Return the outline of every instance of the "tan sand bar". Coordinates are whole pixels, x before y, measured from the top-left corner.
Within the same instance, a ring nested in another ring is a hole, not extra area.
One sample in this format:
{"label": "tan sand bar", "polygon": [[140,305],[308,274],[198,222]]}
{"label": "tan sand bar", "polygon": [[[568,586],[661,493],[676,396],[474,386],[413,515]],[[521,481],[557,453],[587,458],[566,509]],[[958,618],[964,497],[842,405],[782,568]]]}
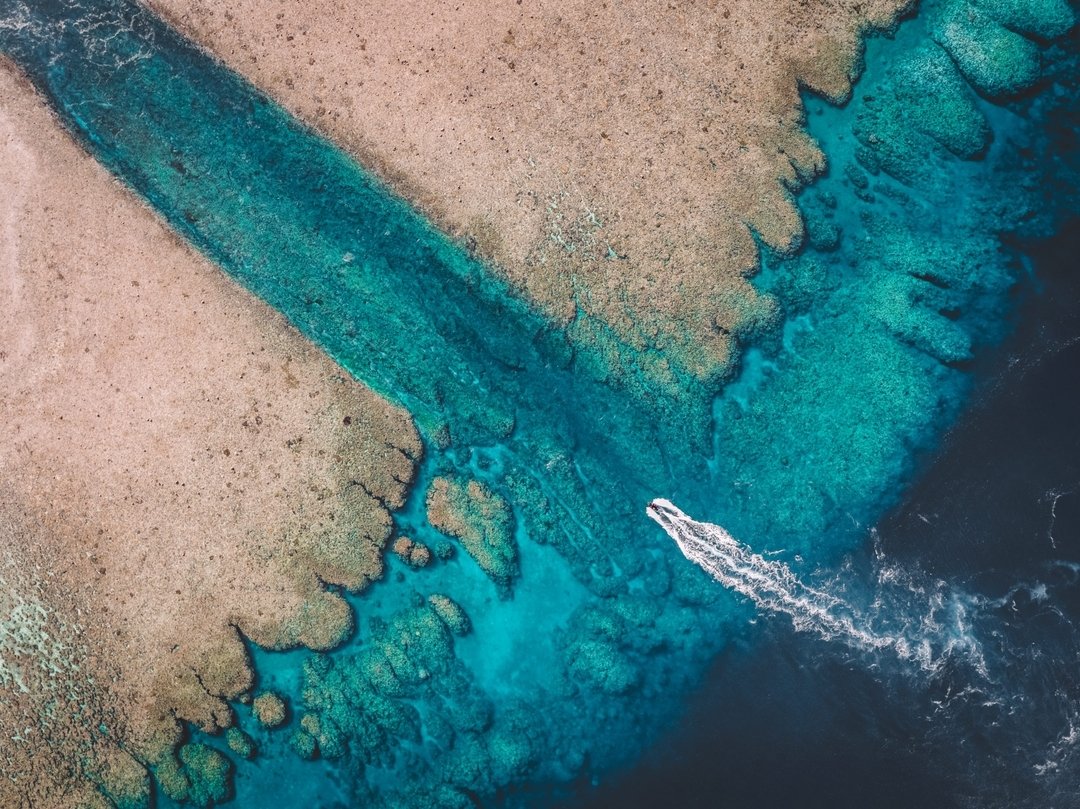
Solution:
{"label": "tan sand bar", "polygon": [[421,447],[408,415],[354,381],[271,310],[186,246],[64,134],[29,85],[0,62],[0,359],[0,471],[1,607],[22,617],[0,623],[0,688],[18,697],[0,699],[0,806],[73,806],[72,788],[97,772],[116,794],[144,789],[141,768],[114,748],[119,740],[141,761],[161,760],[178,737],[177,717],[210,729],[232,723],[228,699],[248,690],[252,676],[238,630],[264,645],[333,646],[351,626],[349,607],[319,582],[360,589],[382,572],[381,552],[391,528],[387,508],[402,503]]}
{"label": "tan sand bar", "polygon": [[[584,313],[614,328],[618,340],[637,348],[660,348],[669,361],[703,379],[728,369],[740,334],[773,317],[774,304],[756,293],[746,280],[759,263],[748,225],[775,249],[797,245],[803,228],[788,191],[823,168],[823,154],[804,132],[799,82],[836,99],[847,94],[858,59],[861,31],[889,25],[909,0],[707,0],[657,4],[584,0],[461,0],[452,3],[358,0],[148,0],[177,26],[355,155],[453,235],[465,241],[562,323]],[[574,335],[588,341],[597,330],[579,322]],[[664,377],[663,361],[652,370]]]}

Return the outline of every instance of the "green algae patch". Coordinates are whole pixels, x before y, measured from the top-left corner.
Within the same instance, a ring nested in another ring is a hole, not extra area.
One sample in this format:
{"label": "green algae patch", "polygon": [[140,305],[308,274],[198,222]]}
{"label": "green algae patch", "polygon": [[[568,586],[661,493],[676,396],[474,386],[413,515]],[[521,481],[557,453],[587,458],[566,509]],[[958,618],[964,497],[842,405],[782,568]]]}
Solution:
{"label": "green algae patch", "polygon": [[479,481],[446,476],[434,479],[427,494],[426,503],[427,518],[434,528],[457,539],[481,568],[505,593],[519,574],[517,545],[514,536],[514,521],[512,512],[506,500]]}

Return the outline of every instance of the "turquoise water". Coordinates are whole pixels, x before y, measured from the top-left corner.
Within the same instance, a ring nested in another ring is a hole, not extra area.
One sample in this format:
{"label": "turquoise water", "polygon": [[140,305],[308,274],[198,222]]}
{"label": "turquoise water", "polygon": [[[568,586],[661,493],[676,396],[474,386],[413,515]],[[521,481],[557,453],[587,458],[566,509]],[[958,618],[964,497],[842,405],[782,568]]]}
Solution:
{"label": "turquoise water", "polygon": [[[765,256],[757,284],[779,296],[788,320],[748,351],[740,378],[720,390],[683,381],[679,396],[605,364],[603,351],[579,349],[345,155],[137,5],[115,0],[0,1],[0,48],[23,69],[77,139],[177,230],[247,288],[273,305],[355,376],[411,411],[425,439],[425,459],[410,501],[394,518],[400,531],[433,547],[444,541],[427,523],[422,504],[428,480],[450,470],[478,478],[508,499],[514,512],[522,573],[508,599],[463,552],[416,572],[391,559],[385,579],[354,600],[360,630],[346,646],[328,655],[253,651],[260,684],[288,695],[293,718],[284,730],[260,731],[243,705],[236,711],[262,751],[253,762],[235,761],[238,806],[355,803],[452,806],[551,798],[565,784],[596,780],[635,757],[674,716],[715,655],[745,632],[751,610],[687,563],[643,514],[644,503],[659,494],[802,567],[825,564],[864,539],[868,525],[894,501],[963,404],[981,350],[1001,338],[1008,325],[1009,289],[1023,274],[1019,258],[1003,250],[996,236],[1023,220],[1032,233],[1044,226],[1028,183],[1038,176],[1016,158],[1038,131],[1018,104],[998,106],[975,94],[931,41],[929,12],[868,46],[866,75],[851,103],[839,110],[808,97],[809,129],[823,144],[832,170],[799,198],[808,222],[807,247],[794,257]],[[426,604],[431,593],[448,594],[466,610],[474,631],[455,637]],[[319,755],[303,762],[295,749],[315,739]],[[1009,206],[993,205],[1008,188]],[[401,636],[421,638],[405,650]]]}

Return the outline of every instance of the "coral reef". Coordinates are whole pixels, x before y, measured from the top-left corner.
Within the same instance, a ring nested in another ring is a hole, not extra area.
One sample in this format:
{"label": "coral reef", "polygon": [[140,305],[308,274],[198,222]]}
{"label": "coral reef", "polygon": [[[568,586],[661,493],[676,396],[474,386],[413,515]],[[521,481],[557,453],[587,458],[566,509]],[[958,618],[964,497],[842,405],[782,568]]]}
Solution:
{"label": "coral reef", "polygon": [[[810,249],[797,251],[798,223],[788,193],[764,194],[750,219],[772,251],[755,283],[760,295],[702,296],[693,278],[674,297],[687,296],[711,313],[671,339],[660,302],[637,344],[601,312],[613,299],[641,327],[641,299],[583,277],[571,343],[326,144],[133,6],[108,43],[18,52],[29,73],[96,154],[151,201],[164,218],[316,340],[347,369],[412,410],[435,452],[421,479],[435,481],[404,502],[421,447],[403,412],[349,381],[268,309],[260,309],[129,208],[36,117],[21,88],[6,75],[17,114],[4,123],[10,218],[33,235],[3,255],[23,284],[5,290],[20,314],[35,300],[55,305],[11,320],[4,341],[18,347],[49,345],[54,365],[43,369],[13,348],[24,385],[3,400],[16,441],[3,457],[16,496],[44,533],[42,566],[72,603],[50,604],[49,621],[92,614],[80,651],[111,688],[72,719],[57,759],[89,749],[86,777],[101,796],[138,802],[143,792],[133,760],[112,757],[122,744],[150,764],[163,793],[200,804],[227,794],[229,765],[199,740],[177,750],[177,718],[213,735],[232,725],[235,701],[253,686],[240,635],[276,650],[301,644],[322,651],[351,636],[350,649],[305,658],[302,693],[286,693],[300,720],[273,742],[334,771],[356,790],[354,804],[475,806],[515,782],[586,779],[632,756],[678,708],[684,693],[745,619],[746,611],[642,527],[640,503],[659,490],[786,554],[821,560],[857,539],[957,408],[979,349],[1002,330],[1007,290],[1016,276],[996,232],[1034,213],[1022,121],[1004,125],[989,97],[1028,80],[1007,55],[987,47],[986,17],[946,9],[917,23],[898,56],[868,63],[867,90],[835,113],[838,130],[823,133],[834,165],[816,193],[804,195]],[[400,572],[366,601],[357,627],[340,589],[359,590],[380,574],[385,542],[398,531],[443,558],[453,536],[506,595],[525,569],[527,586],[500,600],[474,564]],[[768,168],[779,162],[792,189],[821,168],[797,118],[786,116],[737,145]],[[844,26],[786,74],[835,99],[849,93],[859,38]],[[654,381],[726,366],[720,359],[742,332],[774,322],[710,412],[714,389],[693,384],[670,397]],[[558,249],[585,257],[597,244],[589,216],[546,202]],[[75,242],[94,278],[35,210],[94,225]],[[122,47],[157,47],[120,75],[97,57]],[[644,397],[604,383],[614,368],[641,367]],[[55,190],[54,164],[91,200],[83,209]],[[738,227],[731,267],[757,253]],[[702,327],[714,335],[698,356],[679,355]],[[142,241],[155,245],[137,274],[111,263],[136,261]],[[149,356],[162,378],[129,371]],[[970,48],[961,69],[941,46]],[[117,649],[144,649],[137,671]],[[56,392],[61,378],[83,383],[69,397]],[[47,322],[55,340],[19,330]],[[168,588],[136,586],[147,569]],[[0,741],[6,764],[31,766]],[[426,598],[408,591],[417,581],[440,591]],[[669,274],[640,294],[679,285]],[[111,699],[127,712],[104,721]]]}
{"label": "coral reef", "polygon": [[1042,77],[1042,59],[1040,45],[1032,38],[1047,39],[1063,35],[1073,26],[1075,14],[1063,0],[951,0],[942,3],[936,11],[933,26],[934,38],[956,63],[967,79],[978,91],[992,98],[1015,95],[1035,84]]}
{"label": "coral reef", "polygon": [[243,759],[249,759],[254,758],[257,752],[257,748],[252,737],[239,728],[234,726],[227,729],[225,733],[225,740],[230,750],[237,756]]}
{"label": "coral reef", "polygon": [[426,498],[427,517],[431,525],[440,531],[457,539],[469,554],[492,580],[507,591],[519,574],[517,545],[514,536],[514,519],[508,503],[499,495],[477,480],[463,480],[457,476],[448,477],[444,476],[433,479]]}
{"label": "coral reef", "polygon": [[176,754],[170,753],[158,760],[154,768],[154,776],[163,793],[173,801],[189,804],[204,809],[227,800],[232,794],[233,766],[226,757],[210,746],[196,742],[190,742],[180,747]]}
{"label": "coral reef", "polygon": [[934,172],[935,164],[929,160],[913,161],[911,157],[921,149],[934,149],[933,143],[925,143],[927,137],[960,158],[975,158],[986,148],[990,137],[989,124],[978,104],[978,99],[946,53],[931,44],[925,44],[903,53],[890,69],[888,101],[871,94],[863,105],[853,129],[855,135],[873,157],[872,168],[883,170],[905,182],[925,181]]}
{"label": "coral reef", "polygon": [[935,32],[936,39],[956,63],[968,81],[978,90],[986,95],[998,97],[1017,93],[1033,84],[1040,76],[1040,53],[1036,43],[999,24],[986,14],[972,9],[964,2],[954,2],[943,15]]}
{"label": "coral reef", "polygon": [[615,599],[601,605],[587,605],[574,614],[559,639],[568,676],[573,682],[609,695],[624,695],[640,687],[650,654],[662,646],[666,639],[656,631],[656,622],[662,610],[659,602],[653,599],[632,596]]}
{"label": "coral reef", "polygon": [[[298,729],[290,739],[290,745],[295,754],[302,759],[309,760],[313,759],[318,755],[319,749],[318,741],[314,733],[320,733],[317,722],[305,721],[303,729]],[[324,746],[327,744],[324,736]],[[312,717],[305,717],[309,721]]]}
{"label": "coral reef", "polygon": [[392,15],[372,0],[318,0],[270,14],[257,13],[251,0],[153,0],[151,5],[302,119],[336,140],[534,301],[570,333],[577,351],[593,354],[595,373],[638,385],[647,393],[658,381],[676,388],[688,381],[716,380],[733,368],[739,342],[773,321],[775,304],[746,281],[758,266],[755,236],[776,250],[797,248],[803,229],[791,193],[825,166],[820,149],[805,134],[799,89],[806,86],[835,99],[845,98],[860,67],[861,35],[870,27],[890,27],[909,0],[733,2],[653,6],[565,0],[539,9],[511,3],[494,7],[480,0],[434,10],[418,0],[397,3]]}
{"label": "coral reef", "polygon": [[393,542],[392,550],[403,562],[413,568],[421,568],[427,566],[433,557],[428,547],[405,536],[400,536]]}
{"label": "coral reef", "polygon": [[[5,230],[0,266],[10,280],[0,293],[8,317],[0,328],[5,370],[0,382],[0,409],[11,438],[0,446],[6,485],[0,520],[14,550],[33,548],[33,569],[49,571],[48,589],[27,591],[26,602],[12,605],[0,645],[0,680],[32,691],[20,712],[51,698],[34,672],[45,669],[67,708],[52,727],[4,716],[4,727],[33,728],[33,745],[58,759],[47,767],[24,756],[17,734],[0,733],[0,761],[17,798],[0,793],[0,804],[49,806],[40,771],[81,772],[111,801],[139,806],[147,786],[129,770],[137,760],[165,772],[185,722],[215,733],[233,724],[232,701],[252,686],[252,672],[240,633],[269,648],[330,648],[354,627],[349,604],[326,584],[357,591],[382,574],[382,549],[391,532],[388,510],[402,503],[421,445],[407,415],[357,383],[263,304],[251,298],[179,240],[64,134],[25,81],[5,61],[0,66],[0,218]],[[65,648],[30,644],[35,628]],[[195,785],[195,798],[212,799],[219,787]],[[55,786],[60,804],[72,786]],[[199,766],[215,762],[199,752]]]}
{"label": "coral reef", "polygon": [[[989,17],[963,0],[945,0],[913,23],[924,36],[911,35],[899,58],[866,76],[862,97],[849,116],[857,147],[848,153],[836,149],[834,171],[804,203],[817,231],[831,226],[843,234],[825,266],[811,253],[773,263],[772,289],[792,319],[771,367],[765,364],[752,396],[731,399],[722,411],[716,441],[721,479],[732,481],[725,526],[768,536],[775,546],[811,552],[813,538],[837,523],[839,503],[852,514],[867,513],[883,480],[903,480],[918,459],[911,449],[929,447],[934,426],[952,417],[971,381],[965,371],[978,348],[999,339],[1005,328],[1008,292],[1017,279],[1015,264],[997,235],[1024,226],[1041,199],[1032,193],[1037,179],[1022,176],[1031,169],[1014,145],[990,150],[992,107],[978,95],[1006,96],[1029,86],[1039,78],[1040,56],[1034,42],[1011,32],[992,47],[993,60],[965,62],[956,51],[962,42],[985,44]],[[749,472],[755,441],[788,448],[780,460],[782,472]],[[1014,127],[1008,137],[1016,142],[1032,135]],[[1017,72],[1011,58],[1035,67]]]}
{"label": "coral reef", "polygon": [[[468,795],[491,794],[495,789],[529,777],[538,767],[545,732],[532,711],[503,705],[498,712],[478,691],[454,650],[453,636],[467,633],[468,619],[459,606],[445,596],[435,595],[391,616],[386,622],[375,621],[370,637],[356,654],[345,656],[313,656],[305,663],[303,736],[307,736],[297,754],[307,757],[315,753],[338,761],[356,777],[369,767],[393,773],[389,790],[368,790],[362,778],[355,778],[353,786],[366,806],[413,807],[470,805]],[[413,706],[421,702],[425,706],[422,714]]]}
{"label": "coral reef", "polygon": [[176,758],[171,754],[159,761],[155,770],[155,776],[164,793],[172,800],[189,804],[204,809],[226,800],[231,796],[233,771],[231,763],[219,752],[206,744],[191,742],[180,747]]}
{"label": "coral reef", "polygon": [[326,758],[339,758],[348,752],[362,764],[388,764],[395,745],[420,739],[419,716],[410,704],[399,699],[430,689],[430,680],[438,680],[447,675],[455,664],[450,631],[432,607],[419,607],[392,617],[388,623],[376,623],[371,640],[361,654],[340,662],[324,657],[313,657],[305,664],[303,698],[306,712],[301,725],[316,743],[318,749]]}
{"label": "coral reef", "polygon": [[285,702],[279,695],[272,692],[264,692],[254,697],[252,704],[252,708],[254,716],[262,726],[271,729],[279,727],[287,721],[288,714]]}
{"label": "coral reef", "polygon": [[119,751],[112,751],[105,759],[98,759],[87,774],[91,781],[98,787],[99,793],[113,809],[148,809],[151,805],[151,784],[150,775],[142,764],[125,752]]}
{"label": "coral reef", "polygon": [[437,615],[455,635],[466,635],[470,630],[471,626],[468,617],[462,608],[447,596],[440,594],[434,594],[428,597],[428,602]]}
{"label": "coral reef", "polygon": [[977,0],[974,5],[992,16],[1003,26],[1015,31],[1022,31],[1035,37],[1048,40],[1066,35],[1076,22],[1075,12],[1066,0]]}

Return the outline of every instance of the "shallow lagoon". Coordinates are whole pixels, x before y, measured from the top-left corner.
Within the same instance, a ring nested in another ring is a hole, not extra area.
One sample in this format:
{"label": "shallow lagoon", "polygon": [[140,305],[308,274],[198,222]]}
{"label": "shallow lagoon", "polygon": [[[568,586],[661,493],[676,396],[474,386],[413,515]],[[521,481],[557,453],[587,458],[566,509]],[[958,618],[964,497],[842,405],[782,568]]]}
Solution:
{"label": "shallow lagoon", "polygon": [[[360,627],[353,640],[327,657],[347,681],[365,680],[364,651],[385,641],[388,621],[422,621],[422,598],[436,591],[453,596],[471,618],[473,633],[449,641],[453,652],[432,680],[386,696],[386,712],[366,722],[380,730],[374,743],[340,727],[349,756],[301,762],[289,744],[304,710],[304,652],[253,652],[261,682],[288,694],[295,717],[284,731],[257,731],[246,707],[236,711],[263,751],[253,763],[237,763],[237,805],[262,805],[288,794],[296,805],[379,795],[394,805],[549,798],[567,783],[590,781],[638,755],[684,705],[686,696],[729,640],[755,634],[744,623],[752,612],[689,566],[642,515],[643,503],[658,493],[811,570],[865,541],[866,527],[890,506],[958,412],[972,383],[973,358],[1007,330],[1010,286],[1022,275],[1019,257],[999,249],[995,235],[1025,219],[1034,236],[1054,229],[1028,184],[1045,169],[1017,158],[1039,140],[1040,106],[1012,105],[1024,118],[979,98],[963,84],[923,88],[944,107],[912,112],[896,67],[928,45],[927,12],[902,26],[896,39],[871,42],[865,77],[843,110],[808,98],[810,128],[829,156],[832,171],[800,197],[809,228],[806,249],[792,257],[766,256],[758,283],[778,296],[789,319],[773,333],[757,335],[740,379],[718,392],[682,379],[682,396],[616,371],[609,352],[628,350],[611,342],[578,354],[534,312],[334,148],[136,6],[105,2],[6,4],[28,24],[0,30],[0,46],[20,64],[87,148],[227,272],[276,307],[353,374],[412,412],[426,440],[426,457],[411,499],[395,519],[400,532],[433,546],[441,541],[422,508],[429,480],[450,470],[485,481],[513,505],[522,574],[508,599],[464,553],[419,572],[392,561],[385,580],[354,600]],[[963,110],[986,143],[968,153],[932,122],[949,108]],[[866,129],[885,120],[891,137],[875,151]],[[994,207],[1004,188],[1012,195],[1007,210]],[[525,749],[507,749],[506,738],[526,739]]]}

